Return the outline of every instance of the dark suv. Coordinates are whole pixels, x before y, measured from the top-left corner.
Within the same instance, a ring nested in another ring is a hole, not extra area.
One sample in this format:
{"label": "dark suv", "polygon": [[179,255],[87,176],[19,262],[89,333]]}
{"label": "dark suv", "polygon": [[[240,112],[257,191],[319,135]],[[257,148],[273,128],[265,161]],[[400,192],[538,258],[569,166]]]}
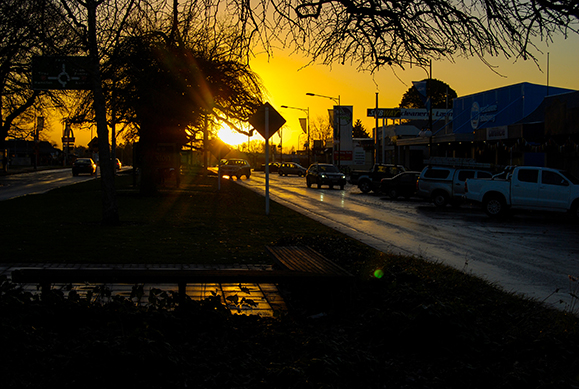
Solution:
{"label": "dark suv", "polygon": [[335,185],[340,186],[340,189],[344,189],[346,182],[346,178],[345,174],[341,173],[335,165],[320,163],[313,163],[308,169],[306,173],[306,184],[309,189],[315,183],[319,189],[323,185],[328,185],[331,190]]}
{"label": "dark suv", "polygon": [[221,178],[223,176],[235,177],[240,180],[243,175],[248,179],[249,179],[251,175],[251,166],[246,160],[242,159],[228,159],[224,164],[220,166],[219,174]]}

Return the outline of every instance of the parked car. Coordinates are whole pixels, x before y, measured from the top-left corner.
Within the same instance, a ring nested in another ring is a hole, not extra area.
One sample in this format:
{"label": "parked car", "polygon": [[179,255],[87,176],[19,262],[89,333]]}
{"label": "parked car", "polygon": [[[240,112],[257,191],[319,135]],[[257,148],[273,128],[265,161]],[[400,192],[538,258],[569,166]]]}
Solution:
{"label": "parked car", "polygon": [[376,164],[369,170],[354,170],[350,172],[349,178],[349,182],[354,185],[358,185],[359,189],[364,193],[367,193],[371,191],[378,191],[380,187],[381,179],[386,178],[390,178],[406,170],[403,165],[385,164]]}
{"label": "parked car", "polygon": [[269,172],[271,173],[278,172],[279,168],[281,165],[281,163],[277,162],[270,162],[269,165]]}
{"label": "parked car", "polygon": [[492,178],[492,173],[482,168],[470,167],[438,166],[431,165],[424,168],[421,173],[417,181],[417,195],[433,203],[438,207],[444,207],[448,204],[457,205],[461,204],[464,200],[464,189],[465,183],[468,178]]}
{"label": "parked car", "polygon": [[[267,165],[269,165],[269,173],[276,172],[278,172],[279,166],[282,165],[278,162],[271,162]],[[265,164],[261,164],[259,168],[260,169],[253,169],[256,171],[265,171]]]}
{"label": "parked car", "polygon": [[305,176],[307,169],[306,169],[302,166],[296,163],[292,162],[284,162],[279,166],[278,171],[279,175],[282,176],[286,176],[290,174],[294,174],[299,176],[301,177]]}
{"label": "parked car", "polygon": [[309,189],[315,183],[319,189],[323,185],[328,185],[331,190],[336,185],[340,186],[340,189],[344,189],[346,182],[346,178],[345,174],[341,173],[335,165],[320,163],[313,163],[308,169],[306,173],[306,184]]}
{"label": "parked car", "polygon": [[219,174],[221,178],[223,176],[235,177],[240,180],[243,175],[249,180],[251,173],[251,167],[247,160],[241,159],[227,159],[224,164],[220,166]]}
{"label": "parked car", "polygon": [[505,215],[509,209],[561,212],[569,212],[575,217],[579,218],[579,179],[565,171],[543,167],[520,166],[506,170],[506,175],[495,176],[491,179],[468,179],[465,184],[465,196],[467,200],[481,204],[485,212],[491,217],[499,217]]}
{"label": "parked car", "polygon": [[390,178],[383,178],[380,183],[380,192],[384,193],[394,200],[401,196],[408,199],[416,194],[417,188],[417,182],[420,172],[416,171],[406,171]]}
{"label": "parked car", "polygon": [[77,177],[80,173],[94,175],[96,172],[97,166],[94,161],[90,158],[78,158],[73,162],[72,169],[72,175]]}

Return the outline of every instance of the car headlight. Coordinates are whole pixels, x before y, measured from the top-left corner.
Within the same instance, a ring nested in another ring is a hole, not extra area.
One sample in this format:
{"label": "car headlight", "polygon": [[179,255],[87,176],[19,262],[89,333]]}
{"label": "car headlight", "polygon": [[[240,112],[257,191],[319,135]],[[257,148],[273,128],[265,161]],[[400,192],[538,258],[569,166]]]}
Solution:
{"label": "car headlight", "polygon": [[325,174],[321,174],[321,178],[323,179],[327,178]]}
{"label": "car headlight", "polygon": [[341,176],[342,179],[345,179],[346,177],[343,173]]}

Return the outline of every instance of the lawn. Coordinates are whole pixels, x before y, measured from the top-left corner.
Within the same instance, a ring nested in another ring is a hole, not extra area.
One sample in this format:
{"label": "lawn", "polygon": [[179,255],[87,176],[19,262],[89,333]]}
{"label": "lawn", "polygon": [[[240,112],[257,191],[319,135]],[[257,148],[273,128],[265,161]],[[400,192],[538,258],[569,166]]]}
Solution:
{"label": "lawn", "polygon": [[337,233],[272,201],[269,217],[265,215],[265,202],[263,197],[245,190],[231,181],[223,180],[221,190],[217,190],[217,177],[185,179],[179,190],[161,190],[157,196],[143,198],[132,185],[133,181],[130,175],[117,177],[116,183],[121,226],[107,227],[101,225],[101,197],[99,181],[95,180],[60,188],[41,195],[33,195],[0,202],[0,213],[6,222],[2,231],[3,247],[2,262],[135,263],[262,263],[270,260],[264,250],[265,246],[287,236],[316,234],[320,232],[337,237]]}
{"label": "lawn", "polygon": [[218,192],[215,178],[193,178],[177,190],[165,190],[153,197],[141,197],[132,187],[130,176],[117,179],[121,225],[113,228],[100,226],[100,194],[97,180],[40,195],[0,202],[8,233],[2,235],[2,256],[13,261],[196,263],[269,262],[263,246],[270,244],[308,244],[356,275],[355,287],[347,298],[342,294],[328,295],[321,301],[298,285],[280,285],[291,311],[274,319],[233,315],[214,301],[191,302],[173,311],[158,304],[142,309],[122,299],[103,306],[80,299],[62,299],[66,291],[42,300],[20,291],[6,280],[0,284],[0,372],[3,387],[11,388],[56,386],[93,388],[110,387],[169,388],[481,388],[577,388],[579,370],[577,318],[574,313],[549,309],[536,302],[503,291],[479,279],[444,266],[413,257],[392,256],[374,250],[272,202],[269,216],[265,215],[263,198],[227,180]]}

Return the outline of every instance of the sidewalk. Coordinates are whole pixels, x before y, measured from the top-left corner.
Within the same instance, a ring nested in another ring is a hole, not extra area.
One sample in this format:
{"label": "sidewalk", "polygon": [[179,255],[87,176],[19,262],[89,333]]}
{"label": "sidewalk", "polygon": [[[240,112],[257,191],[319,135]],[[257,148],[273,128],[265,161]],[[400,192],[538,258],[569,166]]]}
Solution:
{"label": "sidewalk", "polygon": [[[186,291],[187,296],[194,300],[200,300],[217,295],[221,296],[222,303],[228,307],[232,313],[256,315],[264,317],[273,317],[275,312],[286,311],[285,304],[275,284],[221,284],[217,283],[199,284],[187,284]],[[263,265],[206,266],[202,265],[174,264],[79,264],[57,263],[0,263],[0,276],[5,275],[10,279],[12,271],[19,269],[33,268],[38,269],[48,268],[71,269],[124,269],[147,270],[207,270],[232,269],[265,270]],[[144,295],[140,302],[133,298],[133,302],[141,304],[146,303],[151,289],[178,292],[177,284],[145,284],[143,288]],[[111,291],[111,296],[122,296],[129,299],[134,285],[130,284],[106,284],[107,288]],[[75,283],[71,286],[82,297],[86,297],[87,292],[102,284]],[[35,294],[40,293],[37,284],[21,284],[20,287],[29,292]],[[69,284],[53,284],[52,289],[65,289]],[[241,304],[243,297],[252,304]]]}

